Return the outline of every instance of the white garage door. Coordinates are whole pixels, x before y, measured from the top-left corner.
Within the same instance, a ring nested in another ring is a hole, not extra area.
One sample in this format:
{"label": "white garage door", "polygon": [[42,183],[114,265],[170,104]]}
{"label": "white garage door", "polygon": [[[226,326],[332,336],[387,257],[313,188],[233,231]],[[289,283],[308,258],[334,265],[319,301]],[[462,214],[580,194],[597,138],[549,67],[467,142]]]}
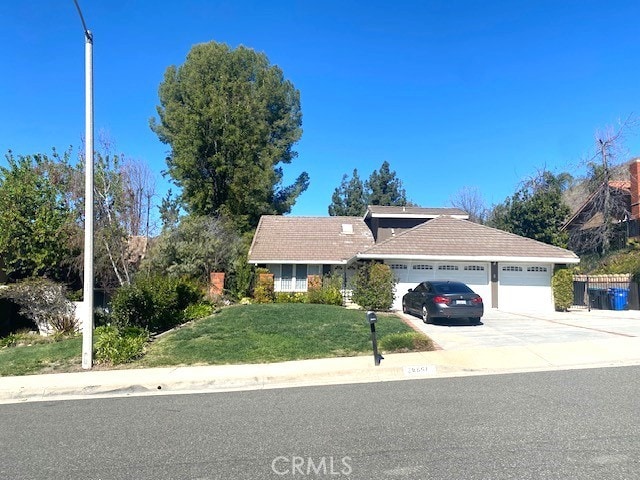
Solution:
{"label": "white garage door", "polygon": [[393,308],[400,310],[402,306],[401,301],[403,296],[409,288],[414,288],[418,283],[428,280],[453,280],[465,283],[483,298],[485,305],[490,305],[491,292],[489,282],[489,264],[481,262],[472,263],[452,262],[388,262],[397,279],[395,300]]}
{"label": "white garage door", "polygon": [[489,281],[489,275],[490,267],[488,263],[476,262],[478,263],[441,263],[437,265],[436,279],[441,280],[453,280],[462,282],[466,284],[484,299],[485,306],[491,306],[491,291]]}
{"label": "white garage door", "polygon": [[413,288],[420,282],[433,279],[433,265],[429,264],[414,265],[408,262],[390,262],[389,265],[393,272],[397,280],[394,300],[393,309],[398,310],[402,310],[402,296],[407,293],[408,289]]}
{"label": "white garage door", "polygon": [[500,263],[499,268],[499,280],[498,309],[506,311],[522,312],[535,311],[554,311],[551,283],[551,275],[552,267],[549,263],[544,265],[536,264],[510,264]]}

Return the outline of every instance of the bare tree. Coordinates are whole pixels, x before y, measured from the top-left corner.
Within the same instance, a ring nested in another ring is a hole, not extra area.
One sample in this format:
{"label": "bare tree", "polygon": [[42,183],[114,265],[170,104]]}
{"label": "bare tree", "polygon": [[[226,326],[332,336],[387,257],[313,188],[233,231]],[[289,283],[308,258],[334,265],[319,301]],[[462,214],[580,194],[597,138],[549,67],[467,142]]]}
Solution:
{"label": "bare tree", "polygon": [[477,187],[472,187],[464,186],[453,195],[450,199],[450,205],[456,208],[463,210],[469,214],[469,220],[476,223],[484,224],[487,218],[488,210],[482,195]]}
{"label": "bare tree", "polygon": [[127,229],[132,236],[142,236],[149,237],[151,228],[150,221],[150,214],[152,206],[151,201],[155,194],[155,179],[147,164],[140,161],[130,159],[126,159],[122,168],[124,194],[127,198],[127,207],[128,211],[124,219],[127,224]]}
{"label": "bare tree", "polygon": [[[95,261],[97,283],[107,290],[112,288],[130,283],[139,262],[146,252],[150,228],[149,221],[151,206],[155,185],[151,171],[144,163],[127,158],[122,154],[115,153],[114,141],[102,131],[99,136],[99,148],[95,155],[94,193],[95,209],[94,215]],[[81,154],[81,167],[76,173],[82,173],[84,158]]]}
{"label": "bare tree", "polygon": [[619,122],[617,128],[610,127],[596,132],[594,153],[586,162],[589,173],[586,183],[588,196],[579,212],[572,220],[575,226],[570,233],[569,247],[580,253],[595,253],[604,255],[610,251],[613,242],[625,234],[621,229],[622,222],[629,218],[630,213],[628,207],[628,191],[614,181],[617,176],[615,172],[623,168],[622,164],[629,155],[624,146],[626,137],[636,125],[637,121],[633,115],[629,115],[624,121]]}

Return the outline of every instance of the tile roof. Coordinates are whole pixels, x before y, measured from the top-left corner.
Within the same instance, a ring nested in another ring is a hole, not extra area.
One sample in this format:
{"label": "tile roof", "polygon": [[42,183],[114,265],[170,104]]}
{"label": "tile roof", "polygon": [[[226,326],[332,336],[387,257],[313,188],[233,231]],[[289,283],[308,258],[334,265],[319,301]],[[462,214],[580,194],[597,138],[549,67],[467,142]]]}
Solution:
{"label": "tile roof", "polygon": [[407,216],[431,218],[443,215],[458,216],[463,216],[468,219],[468,213],[463,210],[456,208],[430,208],[410,206],[391,206],[369,205],[367,208],[366,216],[372,216],[376,217],[381,216],[389,216],[396,217],[401,216],[405,217]]}
{"label": "tile roof", "polygon": [[500,260],[548,259],[557,263],[578,263],[578,257],[571,251],[465,220],[443,216],[429,221],[382,242],[361,253],[358,258],[393,258],[414,257],[419,258],[470,257]]}
{"label": "tile roof", "polygon": [[[254,263],[298,262],[303,263],[324,263],[329,264],[344,263],[374,244],[374,240],[371,232],[361,217],[296,217],[267,215],[262,216],[256,231],[249,253],[249,262]],[[350,225],[353,233],[343,233],[343,224]]]}

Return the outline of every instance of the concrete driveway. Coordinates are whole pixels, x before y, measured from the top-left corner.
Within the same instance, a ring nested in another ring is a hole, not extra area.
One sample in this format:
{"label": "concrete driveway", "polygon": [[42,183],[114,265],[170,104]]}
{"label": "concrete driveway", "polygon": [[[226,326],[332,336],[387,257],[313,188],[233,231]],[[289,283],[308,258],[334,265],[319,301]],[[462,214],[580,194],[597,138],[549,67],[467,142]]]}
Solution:
{"label": "concrete driveway", "polygon": [[505,312],[493,309],[487,309],[482,319],[482,324],[477,326],[469,326],[465,321],[447,320],[433,324],[424,324],[420,318],[405,314],[399,313],[405,320],[419,330],[425,333],[443,350],[459,350],[472,348],[518,346],[603,340],[640,337],[640,311],[576,310],[568,312],[534,313],[529,314]]}

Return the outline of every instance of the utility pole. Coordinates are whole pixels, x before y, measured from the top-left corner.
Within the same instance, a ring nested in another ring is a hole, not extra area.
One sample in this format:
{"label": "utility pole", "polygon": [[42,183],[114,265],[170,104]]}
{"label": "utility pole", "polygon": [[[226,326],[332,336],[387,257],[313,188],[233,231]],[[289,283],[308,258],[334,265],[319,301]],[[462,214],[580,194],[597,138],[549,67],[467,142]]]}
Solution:
{"label": "utility pole", "polygon": [[93,318],[94,302],[93,298],[94,292],[94,247],[93,243],[94,223],[94,197],[93,193],[94,177],[94,130],[93,119],[94,115],[93,106],[93,34],[88,30],[77,0],[73,0],[77,9],[83,26],[85,38],[85,217],[84,240],[84,278],[83,283],[82,362],[82,369],[91,369],[93,364]]}

